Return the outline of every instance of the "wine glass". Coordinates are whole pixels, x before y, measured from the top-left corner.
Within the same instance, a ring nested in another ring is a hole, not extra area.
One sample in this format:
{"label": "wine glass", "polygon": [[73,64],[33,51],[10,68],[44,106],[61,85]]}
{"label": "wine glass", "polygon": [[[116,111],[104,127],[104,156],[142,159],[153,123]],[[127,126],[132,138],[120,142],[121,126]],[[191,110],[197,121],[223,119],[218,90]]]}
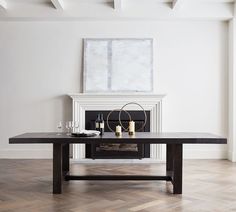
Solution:
{"label": "wine glass", "polygon": [[71,121],[70,122],[71,133],[74,133],[74,123],[75,122]]}
{"label": "wine glass", "polygon": [[75,121],[74,120],[74,124],[75,132],[78,133],[79,131],[78,132],[79,129],[79,122]]}
{"label": "wine glass", "polygon": [[72,128],[73,124],[72,121],[68,121],[68,125],[69,129],[68,130],[70,134],[74,131],[71,130],[73,130],[73,126]]}
{"label": "wine glass", "polygon": [[57,125],[58,132],[57,135],[61,135],[62,125],[63,125],[62,121],[59,121]]}
{"label": "wine glass", "polygon": [[67,134],[65,135],[70,135],[70,130],[71,132],[70,128],[71,130],[71,121],[67,121],[66,124]]}

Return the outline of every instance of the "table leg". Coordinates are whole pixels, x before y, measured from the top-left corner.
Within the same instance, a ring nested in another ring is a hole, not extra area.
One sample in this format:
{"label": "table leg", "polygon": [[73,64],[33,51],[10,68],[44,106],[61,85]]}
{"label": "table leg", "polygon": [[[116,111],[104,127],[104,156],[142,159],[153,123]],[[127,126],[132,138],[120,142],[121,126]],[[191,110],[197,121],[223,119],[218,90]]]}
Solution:
{"label": "table leg", "polygon": [[183,144],[174,144],[174,151],[173,158],[174,156],[173,165],[173,193],[176,194],[182,194],[182,173],[183,157],[183,153],[182,155],[183,149]]}
{"label": "table leg", "polygon": [[174,150],[173,144],[166,144],[166,171],[168,175],[170,172],[173,172],[173,154],[174,154],[173,150]]}
{"label": "table leg", "polygon": [[62,144],[54,143],[53,146],[53,194],[61,194],[62,190]]}
{"label": "table leg", "polygon": [[69,144],[64,144],[62,148],[62,165],[63,175],[65,176],[69,171],[70,162],[69,155]]}

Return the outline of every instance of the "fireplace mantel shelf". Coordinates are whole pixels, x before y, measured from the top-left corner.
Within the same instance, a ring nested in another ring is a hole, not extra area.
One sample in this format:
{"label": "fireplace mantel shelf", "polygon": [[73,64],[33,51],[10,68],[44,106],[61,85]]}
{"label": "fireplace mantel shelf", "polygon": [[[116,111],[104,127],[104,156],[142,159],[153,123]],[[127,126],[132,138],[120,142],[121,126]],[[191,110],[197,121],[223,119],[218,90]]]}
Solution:
{"label": "fireplace mantel shelf", "polygon": [[92,98],[90,97],[97,98],[135,98],[133,97],[140,98],[154,98],[163,99],[166,95],[166,94],[148,93],[72,93],[68,95],[73,99],[80,98]]}

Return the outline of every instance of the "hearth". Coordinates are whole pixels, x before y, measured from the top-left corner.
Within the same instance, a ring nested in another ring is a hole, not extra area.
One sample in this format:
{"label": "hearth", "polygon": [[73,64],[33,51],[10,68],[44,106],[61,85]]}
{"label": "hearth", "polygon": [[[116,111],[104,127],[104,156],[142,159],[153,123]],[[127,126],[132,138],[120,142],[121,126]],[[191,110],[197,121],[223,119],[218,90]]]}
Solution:
{"label": "hearth", "polygon": [[[135,159],[150,158],[150,144],[126,144],[104,144],[94,145],[86,144],[86,158],[99,159]],[[95,121],[98,113],[102,113],[104,117],[105,123],[105,132],[109,132],[106,122],[106,118],[110,111],[85,111],[85,125],[86,129],[95,129]],[[143,111],[127,111],[130,113],[133,120],[136,124],[136,129],[138,129],[143,125],[144,121],[144,116]],[[109,124],[112,129],[115,129],[115,126],[119,124],[118,117],[120,112],[116,111],[111,114],[109,120]],[[142,131],[146,132],[150,132],[150,111],[146,111],[147,117],[147,123],[145,127]],[[129,119],[127,115],[123,112],[121,115],[121,119],[124,127],[128,126]]]}

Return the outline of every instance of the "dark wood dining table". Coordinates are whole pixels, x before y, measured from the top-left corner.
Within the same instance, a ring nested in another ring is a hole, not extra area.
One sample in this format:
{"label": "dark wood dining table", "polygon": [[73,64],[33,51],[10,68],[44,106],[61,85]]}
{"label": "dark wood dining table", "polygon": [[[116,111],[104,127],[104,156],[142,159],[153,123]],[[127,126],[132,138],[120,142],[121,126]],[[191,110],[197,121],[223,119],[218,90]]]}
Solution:
{"label": "dark wood dining table", "polygon": [[[16,136],[9,139],[10,144],[53,144],[53,194],[62,194],[62,180],[68,181],[71,180],[163,180],[172,182],[173,186],[173,194],[182,194],[183,168],[183,144],[227,144],[227,138],[221,137],[213,134],[207,133],[158,133],[144,132],[136,133],[132,137],[125,133],[121,137],[117,137],[114,133],[106,133],[102,136],[88,137],[73,137],[64,133],[59,135],[53,132],[51,133],[27,133]],[[70,144],[100,144],[103,143],[114,143],[137,144],[166,144],[166,175],[162,176],[146,175],[75,175],[70,175],[70,169],[69,148]]]}

